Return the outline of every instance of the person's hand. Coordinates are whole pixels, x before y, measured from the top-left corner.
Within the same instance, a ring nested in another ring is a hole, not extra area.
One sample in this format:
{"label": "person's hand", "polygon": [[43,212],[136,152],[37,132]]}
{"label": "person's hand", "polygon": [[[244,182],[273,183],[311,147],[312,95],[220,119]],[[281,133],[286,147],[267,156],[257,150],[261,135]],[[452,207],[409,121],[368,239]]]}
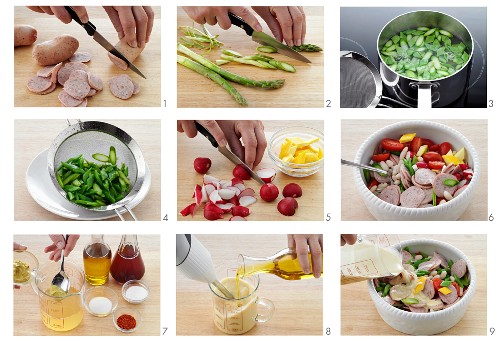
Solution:
{"label": "person's hand", "polygon": [[[15,251],[22,250],[24,250],[22,251],[27,250],[27,246],[25,246],[21,244],[14,242],[13,243],[13,250]],[[21,287],[18,285],[13,285],[14,290],[15,289],[19,289]]]}
{"label": "person's hand", "polygon": [[[54,15],[56,17],[65,24],[69,24],[72,20],[71,16],[66,9],[62,6],[26,6],[31,10],[38,13],[45,13],[50,15]],[[82,22],[85,23],[89,20],[88,14],[86,8],[83,6],[71,6],[76,13]]]}
{"label": "person's hand", "polygon": [[117,33],[120,41],[124,36],[127,43],[132,47],[143,47],[149,42],[154,22],[154,12],[151,6],[103,6],[109,17]]}
{"label": "person's hand", "polygon": [[340,242],[341,246],[344,246],[347,242],[347,244],[352,245],[356,243],[357,239],[357,235],[355,234],[341,234],[340,237]]}
{"label": "person's hand", "polygon": [[222,29],[227,30],[231,27],[231,22],[228,13],[230,12],[240,17],[256,31],[262,31],[262,27],[256,17],[252,14],[248,8],[240,6],[182,6],[183,9],[190,18],[199,24],[206,24],[213,25],[218,24]]}
{"label": "person's hand", "polygon": [[303,271],[307,274],[311,273],[311,267],[309,260],[308,253],[311,252],[312,271],[315,278],[320,278],[323,270],[323,234],[288,234],[288,247],[294,249],[295,249],[299,263]]}
{"label": "person's hand", "polygon": [[303,8],[300,6],[252,6],[255,12],[261,16],[267,24],[276,39],[280,42],[284,40],[286,44],[290,46],[303,44],[305,40],[306,28],[306,17]]}
{"label": "person's hand", "polygon": [[69,235],[66,243],[63,235],[49,235],[50,239],[52,240],[52,244],[44,248],[44,253],[50,253],[49,259],[57,262],[61,257],[62,252],[64,249],[64,256],[67,257],[75,247],[80,235]]}
{"label": "person's hand", "polygon": [[[261,121],[237,120],[222,120],[218,121],[208,120],[198,120],[197,122],[207,129],[214,137],[218,144],[222,146],[228,145],[232,151],[252,169],[261,162],[267,146],[267,141],[265,137],[263,124]],[[178,132],[184,132],[190,138],[197,136],[197,130],[194,121],[178,120],[177,127]]]}

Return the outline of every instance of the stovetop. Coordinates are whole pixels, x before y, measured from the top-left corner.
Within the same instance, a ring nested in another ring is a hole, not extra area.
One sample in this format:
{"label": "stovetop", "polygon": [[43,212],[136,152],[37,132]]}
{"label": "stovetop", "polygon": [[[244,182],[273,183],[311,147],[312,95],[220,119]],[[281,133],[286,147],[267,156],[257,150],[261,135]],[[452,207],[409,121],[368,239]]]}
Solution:
{"label": "stovetop", "polygon": [[466,7],[462,8],[442,7],[354,7],[342,7],[340,13],[340,50],[354,51],[362,54],[367,57],[378,69],[377,40],[379,34],[383,27],[391,20],[404,13],[417,10],[432,10],[441,12],[451,15],[463,23],[470,30],[475,46],[468,92],[449,107],[485,108],[487,103],[487,65],[486,61],[487,47],[487,15],[486,7]]}

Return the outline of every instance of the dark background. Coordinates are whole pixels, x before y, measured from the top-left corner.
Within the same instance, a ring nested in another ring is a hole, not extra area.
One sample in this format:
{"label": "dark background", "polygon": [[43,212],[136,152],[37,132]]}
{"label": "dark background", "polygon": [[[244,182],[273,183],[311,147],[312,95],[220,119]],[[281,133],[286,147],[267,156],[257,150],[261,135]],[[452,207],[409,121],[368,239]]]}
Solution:
{"label": "dark background", "polygon": [[487,33],[487,14],[486,7],[462,7],[458,8],[448,7],[402,7],[398,8],[392,7],[345,7],[340,9],[340,50],[354,51],[365,55],[378,69],[377,40],[379,33],[387,23],[396,17],[404,13],[417,10],[432,10],[441,12],[451,15],[463,23],[469,30],[474,40],[474,52],[467,99],[458,100],[454,107],[485,108],[487,103],[487,79],[486,75]]}

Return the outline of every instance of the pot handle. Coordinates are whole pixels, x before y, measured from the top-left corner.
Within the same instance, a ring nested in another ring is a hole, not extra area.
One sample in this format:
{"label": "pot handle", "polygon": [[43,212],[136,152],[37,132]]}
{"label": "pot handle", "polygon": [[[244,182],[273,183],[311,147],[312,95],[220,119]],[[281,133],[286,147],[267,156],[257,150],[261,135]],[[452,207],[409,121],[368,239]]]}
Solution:
{"label": "pot handle", "polygon": [[418,108],[432,108],[432,84],[430,83],[417,83],[418,89]]}

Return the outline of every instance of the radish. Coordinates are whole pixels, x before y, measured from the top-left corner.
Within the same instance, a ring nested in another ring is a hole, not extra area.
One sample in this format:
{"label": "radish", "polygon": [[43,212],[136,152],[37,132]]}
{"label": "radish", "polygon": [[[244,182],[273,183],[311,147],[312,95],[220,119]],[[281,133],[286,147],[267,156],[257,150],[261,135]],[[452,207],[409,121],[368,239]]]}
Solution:
{"label": "radish", "polygon": [[180,213],[183,216],[188,216],[186,215],[191,214],[191,216],[194,216],[194,213],[198,205],[196,203],[192,203],[183,209]]}
{"label": "radish", "polygon": [[233,170],[233,176],[242,180],[249,180],[250,178],[250,176],[246,169],[241,165],[237,165]]}
{"label": "radish", "polygon": [[219,183],[221,188],[224,188],[222,189],[232,186],[232,181],[224,180],[220,180]]}
{"label": "radish", "polygon": [[233,185],[233,186],[237,188],[241,191],[245,190],[246,187],[245,186],[243,183],[237,183]]}
{"label": "radish", "polygon": [[219,184],[219,179],[216,178],[212,176],[205,174],[203,178],[203,182],[205,185],[209,184],[213,184],[215,188],[216,187],[217,187],[218,182]]}
{"label": "radish", "polygon": [[196,205],[200,205],[202,201],[203,194],[202,192],[202,188],[201,186],[197,184],[195,187],[194,192],[194,196]]}
{"label": "radish", "polygon": [[250,205],[256,202],[257,200],[255,197],[251,196],[243,196],[239,198],[240,207],[241,206],[247,207]]}
{"label": "radish", "polygon": [[275,170],[271,168],[263,168],[265,169],[260,169],[256,171],[256,173],[265,183],[269,183],[273,181],[276,175],[276,170]]}
{"label": "radish", "polygon": [[230,218],[229,221],[246,221],[246,219],[240,216],[234,216]]}
{"label": "radish", "polygon": [[234,178],[230,181],[232,181],[232,186],[235,186],[236,184],[240,184],[244,185],[244,183],[242,179],[238,178]]}
{"label": "radish", "polygon": [[298,184],[294,183],[288,183],[283,189],[282,193],[284,197],[293,197],[291,198],[301,197],[302,195],[302,190],[300,186]]}
{"label": "radish", "polygon": [[268,183],[264,185],[263,185],[260,190],[260,195],[263,200],[267,202],[271,202],[275,200],[278,196],[279,194],[279,190],[274,184]]}
{"label": "radish", "polygon": [[236,196],[240,196],[238,195],[242,192],[241,191],[238,187],[230,186],[226,188],[226,189],[234,191],[236,194]]}
{"label": "radish", "polygon": [[247,216],[250,214],[250,210],[246,207],[242,206],[235,206],[231,208],[232,214],[234,216],[246,217]]}
{"label": "radish", "polygon": [[211,183],[204,185],[207,196],[208,196],[217,188]]}
{"label": "radish", "polygon": [[298,203],[297,202],[294,198],[288,197],[283,199],[278,203],[278,204],[277,208],[280,213],[286,216],[292,216],[296,213],[295,212],[298,207]]}
{"label": "radish", "polygon": [[207,203],[204,208],[204,217],[208,220],[213,220],[222,219],[224,211],[213,203]]}
{"label": "radish", "polygon": [[236,196],[232,197],[229,201],[231,203],[236,206],[239,206],[240,205],[238,196]]}
{"label": "radish", "polygon": [[208,195],[206,190],[206,186],[204,184],[201,189],[202,194],[201,203],[206,203],[208,200]]}
{"label": "radish", "polygon": [[208,158],[203,158],[199,157],[194,160],[194,168],[197,173],[202,174],[206,174],[210,168],[212,163],[211,164],[211,160]]}
{"label": "radish", "polygon": [[240,198],[244,196],[253,196],[255,195],[255,191],[251,188],[247,188],[245,189],[239,194],[238,198]]}
{"label": "radish", "polygon": [[224,203],[224,201],[220,196],[218,191],[214,190],[214,192],[213,190],[209,196],[209,199],[211,203],[216,204],[220,203]]}
{"label": "radish", "polygon": [[215,205],[224,211],[224,213],[227,213],[231,211],[231,209],[235,206],[231,203],[225,203],[223,204],[217,204]]}
{"label": "radish", "polygon": [[228,189],[220,189],[218,192],[219,196],[223,199],[225,200],[229,200],[233,197],[236,196],[236,192],[232,190]]}

